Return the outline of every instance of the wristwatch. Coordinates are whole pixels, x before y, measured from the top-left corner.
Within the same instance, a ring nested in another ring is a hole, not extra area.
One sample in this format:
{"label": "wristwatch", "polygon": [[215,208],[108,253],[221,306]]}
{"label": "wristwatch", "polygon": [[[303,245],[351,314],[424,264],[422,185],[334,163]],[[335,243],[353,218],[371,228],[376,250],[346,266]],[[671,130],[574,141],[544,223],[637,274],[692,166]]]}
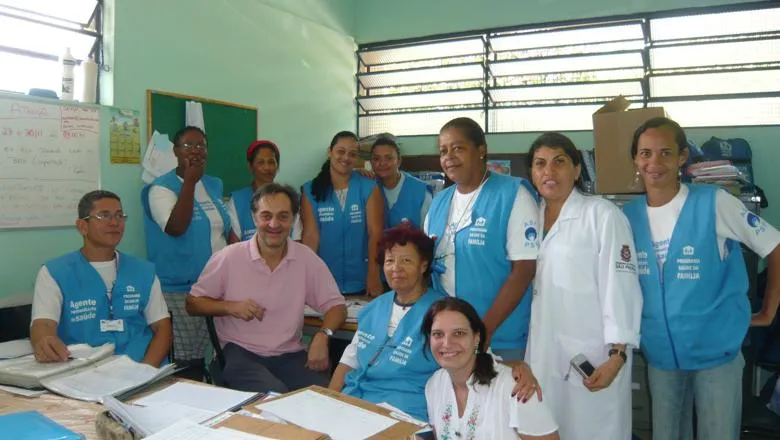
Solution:
{"label": "wristwatch", "polygon": [[334,333],[331,329],[323,327],[319,329],[319,332],[325,334],[328,338],[332,337]]}
{"label": "wristwatch", "polygon": [[608,353],[609,357],[611,357],[616,354],[620,356],[625,364],[627,361],[627,356],[625,351],[615,348],[611,349],[610,349]]}

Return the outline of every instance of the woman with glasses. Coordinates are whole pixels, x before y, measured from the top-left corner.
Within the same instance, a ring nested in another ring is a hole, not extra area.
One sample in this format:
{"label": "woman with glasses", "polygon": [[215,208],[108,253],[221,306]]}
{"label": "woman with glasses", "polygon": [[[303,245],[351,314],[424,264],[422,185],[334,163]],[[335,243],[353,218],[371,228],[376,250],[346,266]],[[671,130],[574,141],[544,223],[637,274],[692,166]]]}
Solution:
{"label": "woman with glasses", "polygon": [[84,343],[95,346],[111,343],[115,345],[115,353],[126,355],[137,362],[142,362],[156,367],[167,358],[172,339],[171,322],[153,264],[115,250],[123,236],[127,216],[117,195],[109,191],[97,190],[85,194],[79,202],[76,228],[83,238],[83,246],[78,250],[48,261],[41,268],[36,279],[32,307],[31,339],[36,360],[40,362],[65,362],[69,356],[67,345]]}
{"label": "woman with glasses", "polygon": [[[231,193],[227,206],[232,218],[234,231],[241,240],[248,240],[255,234],[256,228],[252,216],[250,202],[255,191],[263,185],[274,182],[280,163],[280,153],[276,144],[269,140],[256,140],[249,145],[246,152],[246,158],[249,170],[253,176],[252,184]],[[295,240],[300,240],[302,228],[300,217],[296,215],[291,233],[291,237]]]}
{"label": "woman with glasses", "polygon": [[187,126],[176,132],[173,141],[173,149],[178,164],[175,169],[157,178],[143,189],[141,198],[144,211],[144,224],[148,258],[155,264],[165,297],[174,319],[174,351],[177,362],[203,360],[205,345],[208,338],[203,318],[189,317],[185,309],[185,296],[196,281],[211,255],[238,239],[231,227],[230,217],[226,207],[222,201],[223,187],[221,179],[204,174],[208,156],[207,137],[199,127]]}

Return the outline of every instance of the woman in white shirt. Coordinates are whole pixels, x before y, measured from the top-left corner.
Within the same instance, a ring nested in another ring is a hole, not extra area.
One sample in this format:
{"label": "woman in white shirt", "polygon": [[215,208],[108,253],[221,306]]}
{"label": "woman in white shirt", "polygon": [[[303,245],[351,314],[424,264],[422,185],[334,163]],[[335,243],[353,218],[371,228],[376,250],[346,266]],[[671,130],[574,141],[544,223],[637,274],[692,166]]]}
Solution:
{"label": "woman in white shirt", "polygon": [[423,319],[422,331],[437,363],[442,367],[427,382],[425,393],[428,409],[429,421],[438,440],[469,440],[478,439],[493,440],[514,439],[559,440],[556,424],[549,410],[542,401],[531,399],[525,403],[520,403],[510,395],[514,382],[511,369],[503,365],[495,363],[491,355],[485,352],[486,330],[484,324],[473,307],[467,302],[458,298],[448,297],[434,303]]}
{"label": "woman in white shirt", "polygon": [[179,362],[203,359],[207,336],[204,319],[187,315],[184,299],[211,255],[239,239],[232,230],[230,216],[223,202],[223,187],[221,179],[204,174],[208,156],[207,137],[199,127],[187,126],[178,131],[173,138],[173,148],[178,164],[175,169],[159,177],[143,188],[141,198],[144,214],[144,224],[148,259],[154,263],[169,309],[173,313],[175,361]]}
{"label": "woman in white shirt", "polygon": [[[559,425],[561,437],[567,440],[626,440],[631,438],[631,348],[639,346],[639,327],[642,304],[642,297],[636,270],[636,252],[627,219],[616,205],[603,199],[582,194],[579,190],[581,167],[580,154],[570,139],[558,133],[545,133],[534,141],[527,156],[533,182],[543,199],[539,214],[543,221],[543,232],[534,285],[529,341],[525,359],[536,373],[548,404]],[[586,379],[570,366],[571,360],[582,353],[596,370]]]}

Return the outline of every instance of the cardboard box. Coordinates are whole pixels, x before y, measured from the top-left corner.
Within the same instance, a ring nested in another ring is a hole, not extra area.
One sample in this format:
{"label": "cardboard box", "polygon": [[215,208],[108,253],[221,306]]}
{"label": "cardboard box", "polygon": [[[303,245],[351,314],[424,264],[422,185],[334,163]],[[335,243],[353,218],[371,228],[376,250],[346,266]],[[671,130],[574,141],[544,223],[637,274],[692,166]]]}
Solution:
{"label": "cardboard box", "polygon": [[216,428],[224,427],[247,433],[264,437],[279,439],[302,440],[324,440],[329,439],[327,435],[313,431],[307,430],[291,424],[282,424],[241,415],[236,414],[221,422],[214,426]]}
{"label": "cardboard box", "polygon": [[655,107],[627,110],[631,103],[623,97],[619,96],[603,106],[593,114],[593,128],[596,174],[596,192],[600,194],[613,194],[636,193],[644,192],[642,185],[635,184],[635,169],[630,152],[631,143],[635,129],[651,118],[666,116],[663,107]]}
{"label": "cardboard box", "polygon": [[[275,398],[253,403],[244,407],[247,411],[259,414],[263,412],[255,406],[266,402],[287,397],[306,390],[310,390],[340,401],[346,403],[353,405],[372,412],[395,419],[397,423],[369,438],[375,440],[383,440],[414,439],[414,433],[423,428],[415,424],[404,421],[392,416],[390,410],[381,407],[369,402],[353,397],[319,386],[314,385],[306,388],[287,393]],[[330,439],[327,435],[308,430],[302,430],[306,433],[300,433],[297,437],[289,436],[279,436],[268,431],[264,433],[250,431],[237,425],[230,426],[226,424],[221,426],[225,426],[247,432],[275,438],[310,440]],[[292,424],[284,425],[268,422],[281,427],[289,426],[299,429],[303,429]],[[247,418],[251,421],[262,422],[262,420]],[[245,420],[241,423],[250,423]],[[314,437],[311,435],[317,435],[320,437]]]}

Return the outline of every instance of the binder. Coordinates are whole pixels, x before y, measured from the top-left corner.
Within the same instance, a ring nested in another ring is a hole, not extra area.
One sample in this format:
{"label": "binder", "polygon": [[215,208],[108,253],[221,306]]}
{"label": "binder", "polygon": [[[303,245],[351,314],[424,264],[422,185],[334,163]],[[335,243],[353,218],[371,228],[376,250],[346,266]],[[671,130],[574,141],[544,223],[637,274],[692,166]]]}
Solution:
{"label": "binder", "polygon": [[25,411],[0,416],[0,430],[3,434],[3,438],[11,438],[17,440],[83,440],[85,437],[70,430],[48,418],[37,411]]}

